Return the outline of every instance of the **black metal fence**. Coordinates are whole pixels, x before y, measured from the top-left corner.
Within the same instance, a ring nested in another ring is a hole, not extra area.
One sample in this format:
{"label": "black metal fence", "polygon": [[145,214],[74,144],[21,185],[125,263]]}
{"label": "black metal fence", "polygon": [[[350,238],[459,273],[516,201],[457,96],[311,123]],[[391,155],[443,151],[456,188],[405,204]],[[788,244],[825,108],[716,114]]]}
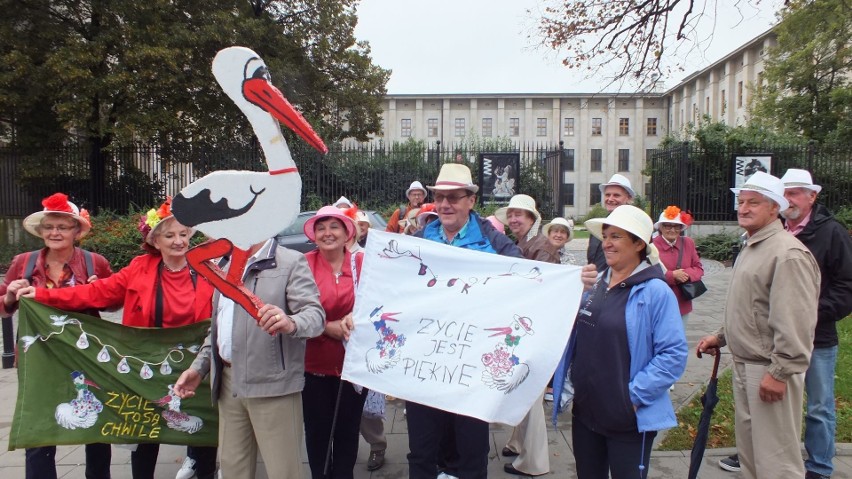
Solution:
{"label": "black metal fence", "polygon": [[737,157],[759,156],[771,158],[769,173],[781,177],[788,168],[801,168],[811,171],[815,183],[824,186],[818,200],[834,212],[845,206],[852,206],[852,145],[842,146],[818,146],[812,143],[791,145],[767,145],[757,148],[738,148],[724,147],[713,149],[703,148],[695,142],[687,142],[666,150],[653,150],[649,155],[646,171],[651,177],[651,190],[648,194],[652,212],[658,213],[669,205],[677,205],[691,210],[697,221],[735,221],[736,215],[733,195],[729,190],[734,184]]}
{"label": "black metal fence", "polygon": [[[21,217],[40,209],[40,199],[58,190],[67,193],[72,200],[93,211],[107,209],[118,212],[154,205],[167,195],[175,195],[186,185],[212,171],[228,169],[262,171],[266,169],[262,151],[255,145],[233,145],[224,147],[177,149],[154,145],[143,144],[95,152],[79,145],[25,152],[10,148],[0,148],[0,217]],[[562,145],[531,145],[481,148],[440,144],[428,146],[415,142],[389,147],[374,144],[332,148],[328,155],[321,155],[300,142],[291,142],[290,148],[303,182],[301,204],[303,210],[315,209],[344,195],[364,208],[383,209],[405,201],[404,193],[412,181],[418,180],[427,185],[433,183],[443,162],[461,162],[470,166],[475,182],[478,175],[480,152],[510,152],[519,154],[521,167],[519,191],[535,197],[543,215],[551,217],[555,214],[560,193],[559,177]],[[90,173],[93,165],[103,165],[105,181],[102,188],[97,188]]]}

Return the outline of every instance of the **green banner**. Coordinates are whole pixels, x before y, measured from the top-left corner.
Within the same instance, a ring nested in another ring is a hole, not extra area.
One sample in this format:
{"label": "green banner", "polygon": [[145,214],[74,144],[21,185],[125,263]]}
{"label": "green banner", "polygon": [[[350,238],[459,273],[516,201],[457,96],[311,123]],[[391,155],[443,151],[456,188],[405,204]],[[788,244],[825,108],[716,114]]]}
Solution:
{"label": "green banner", "polygon": [[183,371],[190,366],[207,334],[210,322],[204,321],[186,327],[161,329],[133,328],[81,314],[64,312],[24,298],[20,304],[18,336],[18,397],[9,440],[9,450],[48,445],[82,444],[98,442],[123,444],[153,442],[180,445],[213,446],[218,442],[218,413],[211,404],[209,385],[206,381],[193,398],[182,400],[173,394],[172,386]]}

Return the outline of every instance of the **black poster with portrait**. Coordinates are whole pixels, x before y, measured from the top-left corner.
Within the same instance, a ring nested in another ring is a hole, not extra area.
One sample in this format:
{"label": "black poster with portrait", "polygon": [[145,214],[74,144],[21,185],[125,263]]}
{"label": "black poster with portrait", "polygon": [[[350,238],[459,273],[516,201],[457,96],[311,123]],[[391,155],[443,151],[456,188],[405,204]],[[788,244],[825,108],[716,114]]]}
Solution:
{"label": "black poster with portrait", "polygon": [[480,186],[479,197],[481,205],[490,204],[506,205],[513,195],[519,192],[520,184],[520,153],[479,153],[479,175],[478,182]]}

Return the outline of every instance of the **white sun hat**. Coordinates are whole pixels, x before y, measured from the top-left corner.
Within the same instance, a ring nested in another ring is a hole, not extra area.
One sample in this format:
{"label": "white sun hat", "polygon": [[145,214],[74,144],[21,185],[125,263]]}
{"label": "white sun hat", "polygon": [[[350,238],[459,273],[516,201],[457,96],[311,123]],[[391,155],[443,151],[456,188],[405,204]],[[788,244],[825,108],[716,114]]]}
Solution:
{"label": "white sun hat", "polygon": [[602,233],[604,225],[611,225],[622,229],[636,236],[646,244],[646,252],[651,265],[660,264],[658,251],[651,241],[654,228],[653,221],[643,210],[631,205],[621,205],[616,208],[605,218],[598,218],[587,220],[584,224],[587,230],[594,236],[603,242]]}
{"label": "white sun hat", "polygon": [[405,196],[408,197],[412,191],[418,190],[423,191],[424,195],[428,194],[427,190],[426,189],[422,184],[420,181],[413,181],[407,190]]}
{"label": "white sun hat", "polygon": [[787,170],[781,180],[784,185],[785,189],[790,188],[795,188],[799,187],[808,189],[817,193],[821,191],[822,187],[813,183],[811,173],[806,170],[800,169],[794,169],[792,168]]}
{"label": "white sun hat", "polygon": [[609,182],[598,185],[602,196],[604,195],[605,190],[607,186],[617,186],[621,187],[626,190],[630,198],[634,198],[636,196],[631,184],[630,180],[624,176],[619,174],[615,174],[610,178]]}
{"label": "white sun hat", "polygon": [[495,211],[494,216],[502,223],[508,226],[508,220],[507,215],[509,209],[519,209],[532,213],[535,219],[533,224],[526,236],[528,240],[538,234],[540,224],[542,219],[541,214],[537,211],[535,201],[531,196],[523,194],[517,194],[511,197],[508,205]]}
{"label": "white sun hat", "polygon": [[789,203],[784,197],[784,193],[785,187],[783,182],[778,178],[767,173],[758,171],[751,176],[740,188],[730,188],[734,194],[739,195],[741,191],[753,191],[761,194],[778,204],[781,212],[789,209]]}
{"label": "white sun hat", "polygon": [[69,201],[67,195],[60,193],[56,193],[43,199],[42,202],[43,210],[31,214],[23,220],[24,229],[31,234],[40,238],[41,236],[38,230],[41,224],[41,220],[48,214],[61,215],[74,219],[80,225],[80,237],[85,236],[91,229],[91,225],[88,212],[84,209],[79,209],[77,205]]}
{"label": "white sun hat", "polygon": [[572,241],[574,234],[574,224],[573,220],[567,220],[561,217],[556,217],[549,223],[542,228],[542,233],[546,236],[548,236],[552,226],[560,226],[566,228],[568,231],[568,242]]}
{"label": "white sun hat", "polygon": [[353,204],[349,199],[344,196],[341,196],[334,204],[333,202],[333,206],[339,208],[344,205],[348,208],[352,208]]}

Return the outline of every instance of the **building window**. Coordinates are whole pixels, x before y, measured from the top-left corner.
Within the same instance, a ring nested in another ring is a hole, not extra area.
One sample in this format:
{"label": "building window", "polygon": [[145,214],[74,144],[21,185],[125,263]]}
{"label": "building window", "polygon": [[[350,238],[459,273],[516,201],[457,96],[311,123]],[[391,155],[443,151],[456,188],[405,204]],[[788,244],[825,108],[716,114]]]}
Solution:
{"label": "building window", "polygon": [[623,172],[629,172],[629,167],[630,149],[618,149],[618,171]]}
{"label": "building window", "polygon": [[564,183],[562,186],[562,204],[565,206],[574,206],[575,202],[575,195],[574,191],[575,185],[574,183]]}
{"label": "building window", "polygon": [[646,132],[648,136],[655,136],[658,134],[657,131],[657,118],[647,118],[647,125]]}
{"label": "building window", "polygon": [[401,137],[411,137],[412,131],[412,119],[401,119]]}
{"label": "building window", "polygon": [[563,136],[574,136],[575,130],[574,118],[564,118],[563,123]]}
{"label": "building window", "polygon": [[602,135],[602,119],[600,118],[592,118],[592,127],[591,134],[594,136],[598,136]]}
{"label": "building window", "polygon": [[438,135],[438,119],[432,118],[431,118],[427,120],[428,134],[429,137],[437,137]]}
{"label": "building window", "polygon": [[589,205],[592,206],[599,204],[601,200],[600,184],[596,183],[591,183],[589,186],[590,190],[589,193],[590,200]]}
{"label": "building window", "polygon": [[726,112],[726,90],[721,90],[721,96],[720,94],[721,102],[721,115],[724,115]]}
{"label": "building window", "polygon": [[465,119],[463,118],[456,118],[454,124],[455,122],[455,129],[454,136],[459,137],[463,137],[465,134]]}
{"label": "building window", "polygon": [[510,118],[509,121],[509,136],[514,137],[520,136],[519,135],[519,118]]}
{"label": "building window", "polygon": [[563,171],[575,171],[575,154],[574,149],[563,149]]}
{"label": "building window", "polygon": [[539,137],[543,137],[547,136],[547,118],[536,118],[536,135]]}
{"label": "building window", "polygon": [[590,171],[602,171],[602,149],[591,149],[591,162]]}
{"label": "building window", "polygon": [[493,135],[492,122],[492,118],[482,118],[482,137],[492,137]]}
{"label": "building window", "polygon": [[743,83],[741,80],[739,83],[738,81],[737,92],[737,107],[740,108],[743,106]]}
{"label": "building window", "polygon": [[629,134],[629,118],[619,118],[619,135],[624,136],[630,135]]}

